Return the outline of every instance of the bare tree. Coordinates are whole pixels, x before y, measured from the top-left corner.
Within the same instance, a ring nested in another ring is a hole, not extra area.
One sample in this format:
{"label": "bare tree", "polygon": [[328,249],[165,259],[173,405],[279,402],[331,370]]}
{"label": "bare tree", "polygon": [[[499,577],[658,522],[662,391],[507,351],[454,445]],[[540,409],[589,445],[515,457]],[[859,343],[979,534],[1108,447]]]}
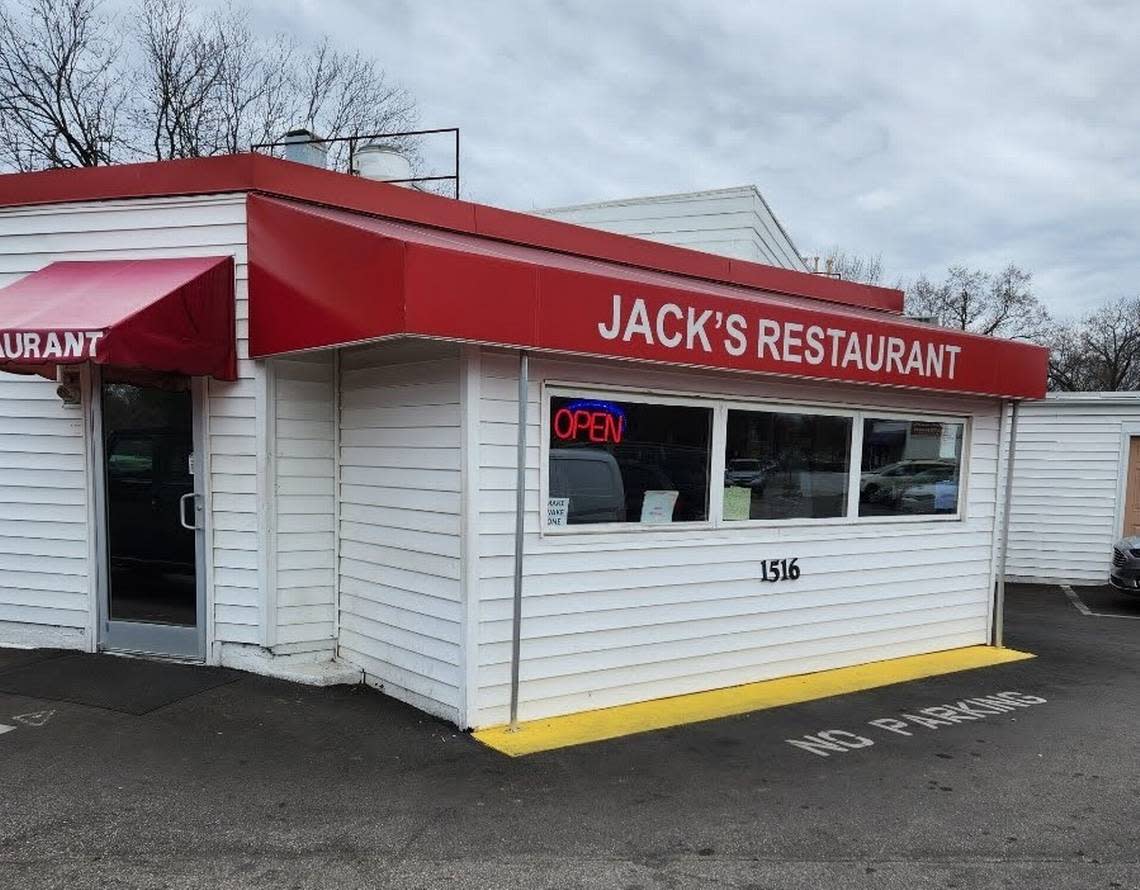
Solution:
{"label": "bare tree", "polygon": [[204,156],[218,153],[221,83],[228,46],[217,24],[204,25],[185,0],[142,0],[139,7],[138,32],[141,98],[133,115],[154,158],[162,159]]}
{"label": "bare tree", "polygon": [[1072,391],[1115,391],[1140,389],[1140,297],[1113,301],[1087,315],[1078,322],[1054,326],[1046,342],[1050,349],[1049,380],[1052,389]]}
{"label": "bare tree", "polygon": [[1049,316],[1031,289],[1032,275],[1011,263],[995,275],[962,266],[951,266],[943,282],[933,282],[925,276],[920,276],[907,290],[906,306],[908,315],[932,319],[936,324],[986,335],[1017,339],[1038,339],[1048,330]]}
{"label": "bare tree", "polygon": [[[310,48],[302,50],[286,36],[263,38],[253,34],[246,15],[231,8],[206,19],[185,0],[140,0],[141,81],[147,86],[136,120],[150,136],[154,157],[190,157],[245,150],[252,143],[275,140],[288,130],[301,127],[326,138],[409,129],[416,121],[415,103],[403,89],[390,83],[376,62],[357,53],[338,51],[326,37]],[[347,168],[348,146],[334,143],[330,152],[333,168]]]}
{"label": "bare tree", "polygon": [[250,145],[276,140],[292,124],[296,101],[292,70],[296,49],[296,42],[283,34],[266,39],[260,38],[251,31],[246,14],[230,9],[224,17],[220,32],[225,49],[221,56],[217,99],[216,140],[223,152],[232,153],[248,150]]}
{"label": "bare tree", "polygon": [[[407,92],[389,80],[377,63],[358,52],[341,52],[326,38],[306,47],[283,35],[263,36],[254,31],[246,14],[232,7],[208,8],[190,0],[137,0],[128,29],[100,14],[100,0],[0,0],[0,165],[22,170],[103,164],[128,159],[158,159],[195,157],[249,150],[251,144],[279,139],[287,130],[303,127],[325,138],[412,129],[417,121],[415,103]],[[335,168],[347,169],[348,146],[336,143],[330,153]],[[395,143],[416,161],[415,145],[396,139]]]}
{"label": "bare tree", "polygon": [[[296,101],[289,124],[299,125],[323,137],[404,131],[414,128],[417,118],[415,103],[405,90],[389,82],[384,72],[374,61],[357,53],[347,53],[335,50],[326,37],[303,56],[293,83]],[[347,169],[348,146],[342,144],[332,146],[329,164],[338,169]],[[405,139],[394,139],[393,143],[414,158],[414,147]]]}
{"label": "bare tree", "polygon": [[880,284],[883,276],[883,265],[881,255],[862,255],[850,253],[835,245],[828,251],[825,261],[825,269],[826,273],[845,280],[874,285]]}
{"label": "bare tree", "polygon": [[0,163],[22,171],[54,167],[76,167],[109,164],[118,158],[123,143],[119,129],[126,92],[119,42],[113,37],[112,22],[102,15],[99,0],[5,0],[0,7]]}

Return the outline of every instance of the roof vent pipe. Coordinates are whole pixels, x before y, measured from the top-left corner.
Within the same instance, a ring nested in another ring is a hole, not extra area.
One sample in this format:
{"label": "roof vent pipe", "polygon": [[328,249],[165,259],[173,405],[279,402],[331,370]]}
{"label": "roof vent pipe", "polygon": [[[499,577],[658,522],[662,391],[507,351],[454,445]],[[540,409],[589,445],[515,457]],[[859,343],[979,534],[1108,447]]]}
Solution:
{"label": "roof vent pipe", "polygon": [[414,175],[410,160],[394,145],[377,142],[369,142],[356,150],[353,156],[354,172],[364,178],[391,183],[408,187],[414,187],[414,183],[410,181]]}
{"label": "roof vent pipe", "polygon": [[327,144],[319,141],[317,136],[307,129],[295,129],[286,133],[282,140],[284,144],[284,156],[286,160],[318,167],[323,169],[327,167]]}

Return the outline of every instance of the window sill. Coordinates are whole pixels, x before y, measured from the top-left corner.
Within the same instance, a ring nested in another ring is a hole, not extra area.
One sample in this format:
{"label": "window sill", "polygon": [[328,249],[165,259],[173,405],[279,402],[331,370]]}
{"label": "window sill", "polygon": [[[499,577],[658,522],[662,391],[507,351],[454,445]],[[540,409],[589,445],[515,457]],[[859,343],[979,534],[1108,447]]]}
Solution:
{"label": "window sill", "polygon": [[723,520],[719,522],[699,522],[648,524],[632,523],[603,523],[561,527],[544,527],[539,531],[542,539],[569,540],[606,535],[625,537],[648,536],[658,533],[669,536],[685,533],[730,533],[738,531],[817,527],[862,529],[883,526],[901,526],[931,523],[965,522],[967,517],[960,514],[927,514],[919,515],[785,519],[777,520]]}

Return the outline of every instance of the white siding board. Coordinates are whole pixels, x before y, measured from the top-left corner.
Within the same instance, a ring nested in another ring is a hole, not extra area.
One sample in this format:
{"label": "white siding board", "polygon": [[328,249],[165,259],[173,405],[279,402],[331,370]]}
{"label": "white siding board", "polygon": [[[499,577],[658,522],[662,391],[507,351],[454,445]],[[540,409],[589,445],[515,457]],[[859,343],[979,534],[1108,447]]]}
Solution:
{"label": "white siding board", "polygon": [[336,486],[335,439],[335,369],[333,352],[325,351],[270,361],[274,399],[273,410],[274,560],[274,619],[273,645],[288,645],[292,654],[304,652],[315,658],[330,659],[335,655],[336,563],[334,528]]}
{"label": "white siding board", "polygon": [[[84,411],[61,406],[51,381],[0,373],[0,407],[6,422],[0,433],[0,499],[20,506],[19,517],[0,521],[1,549],[10,556],[19,556],[17,541],[27,542],[23,571],[5,578],[10,593],[0,592],[0,606],[19,597],[18,590],[39,592],[43,607],[0,619],[30,625],[45,624],[68,630],[59,637],[71,646],[77,638],[70,631],[82,628],[90,637],[91,545],[87,518],[89,485],[84,454]],[[55,261],[215,255],[232,255],[235,259],[239,356],[247,356],[245,201],[243,195],[112,201],[0,210],[0,287]],[[240,383],[209,383],[208,427],[217,432],[208,449],[235,455],[252,455],[252,399],[243,398],[254,372],[248,360],[239,362]],[[224,460],[210,469],[221,478],[210,480],[210,489],[238,496],[253,493],[252,459],[230,476]],[[255,505],[222,503],[210,518],[213,531],[221,535],[253,523]],[[235,586],[215,586],[214,599],[221,609],[228,602],[254,604],[248,577]],[[217,639],[245,638],[239,622],[220,621],[214,626]],[[225,538],[214,538],[211,562],[227,562],[229,544]],[[38,557],[53,558],[53,572],[43,572]]]}
{"label": "white siding board", "polygon": [[1107,582],[1112,544],[1120,537],[1120,485],[1127,456],[1121,446],[1125,434],[1140,434],[1140,395],[1124,393],[1074,394],[1050,394],[1044,401],[1024,404],[1020,407],[1006,576],[1013,580],[1034,580],[1058,583],[1099,584]]}
{"label": "white siding board", "polygon": [[[524,601],[520,717],[526,719],[987,641],[997,466],[997,401],[901,391],[811,384],[638,365],[534,357],[528,398]],[[804,523],[745,528],[612,532],[541,536],[539,530],[540,395],[543,381],[614,390],[640,389],[747,400],[758,399],[968,417],[972,436],[966,471],[966,517],[960,521]],[[487,350],[482,357],[479,450],[479,582],[476,726],[506,721],[514,561],[517,358]],[[760,558],[797,555],[805,572],[794,586],[760,584]]]}
{"label": "white siding board", "polygon": [[539,211],[541,215],[577,224],[737,258],[804,271],[805,266],[797,250],[757,190],[752,185],[722,190],[628,199]]}
{"label": "white siding board", "polygon": [[366,681],[426,711],[460,723],[461,645],[462,629],[461,595],[460,498],[461,481],[460,372],[457,349],[430,347],[430,358],[424,359],[415,346],[383,344],[343,351],[341,360],[340,405],[340,656],[363,670]]}

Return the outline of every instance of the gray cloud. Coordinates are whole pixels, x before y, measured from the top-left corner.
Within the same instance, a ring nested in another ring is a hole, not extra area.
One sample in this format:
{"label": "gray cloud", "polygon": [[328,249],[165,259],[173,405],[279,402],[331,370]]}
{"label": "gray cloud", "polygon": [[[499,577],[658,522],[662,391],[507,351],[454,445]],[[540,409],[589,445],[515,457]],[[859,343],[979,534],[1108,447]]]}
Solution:
{"label": "gray cloud", "polygon": [[952,262],[994,268],[1013,260],[1034,272],[1039,293],[1059,313],[1077,313],[1107,298],[1139,291],[1140,103],[1135,88],[1140,19],[1128,3],[982,2],[925,3],[717,2],[646,0],[529,3],[300,0],[287,7],[272,0],[247,0],[260,23],[302,34],[330,31],[339,42],[372,54],[418,98],[424,125],[459,125],[463,132],[465,197],[525,209],[628,196],[756,183],[804,250],[819,252],[836,243],[853,252],[882,253],[889,276],[939,275]]}

